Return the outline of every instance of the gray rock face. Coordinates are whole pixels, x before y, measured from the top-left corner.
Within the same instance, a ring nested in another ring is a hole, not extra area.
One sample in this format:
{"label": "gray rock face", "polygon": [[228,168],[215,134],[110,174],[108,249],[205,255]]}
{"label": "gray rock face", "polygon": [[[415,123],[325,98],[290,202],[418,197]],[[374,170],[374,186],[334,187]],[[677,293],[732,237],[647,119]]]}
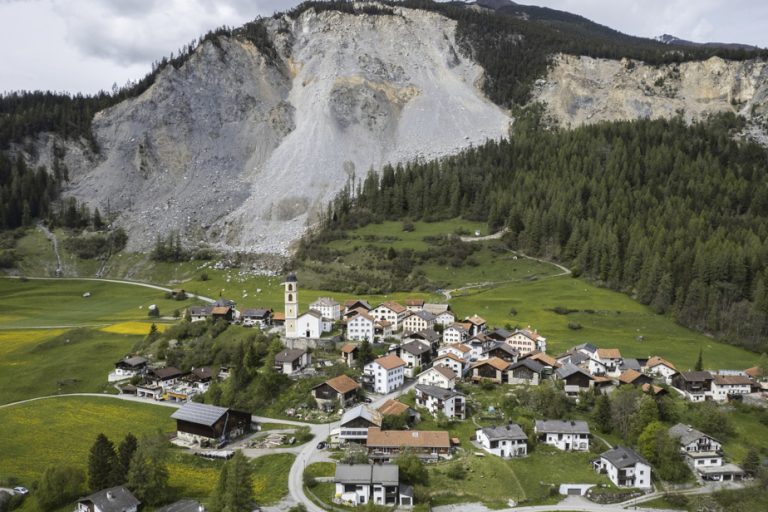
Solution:
{"label": "gray rock face", "polygon": [[220,38],[217,45],[207,41],[180,69],[167,68],[146,93],[97,114],[93,126],[101,151],[97,161],[70,166],[71,186],[67,193],[102,209],[119,212],[118,223],[128,231],[130,250],[147,250],[157,236],[178,230],[190,245],[203,241],[224,250],[286,253],[338,191],[354,177],[358,178],[386,163],[444,156],[485,140],[505,136],[511,118],[482,95],[477,86],[483,69],[457,52],[454,22],[433,13],[398,8],[395,16],[374,16],[308,11],[296,19],[267,20],[279,58],[270,63],[251,43],[234,38]]}

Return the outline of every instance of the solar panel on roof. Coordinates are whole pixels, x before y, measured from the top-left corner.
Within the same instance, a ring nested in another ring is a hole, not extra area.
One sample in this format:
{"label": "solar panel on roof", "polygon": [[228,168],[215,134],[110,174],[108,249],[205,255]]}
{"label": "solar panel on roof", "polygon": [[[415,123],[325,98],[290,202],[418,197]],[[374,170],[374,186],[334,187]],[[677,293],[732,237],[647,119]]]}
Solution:
{"label": "solar panel on roof", "polygon": [[211,426],[217,422],[228,410],[227,408],[191,402],[189,402],[173,413],[172,418],[175,419],[203,425]]}

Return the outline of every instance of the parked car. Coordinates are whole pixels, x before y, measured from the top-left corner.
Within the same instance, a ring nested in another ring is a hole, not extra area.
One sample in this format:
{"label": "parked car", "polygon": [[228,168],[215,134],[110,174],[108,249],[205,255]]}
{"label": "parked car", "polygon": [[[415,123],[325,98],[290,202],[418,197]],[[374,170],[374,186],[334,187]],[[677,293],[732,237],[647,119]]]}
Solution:
{"label": "parked car", "polygon": [[13,488],[14,493],[18,494],[19,495],[27,495],[29,492],[30,491],[26,488],[21,486],[18,486]]}
{"label": "parked car", "polygon": [[326,442],[319,442],[317,446],[317,449],[321,449],[319,450],[325,449],[327,445]]}
{"label": "parked car", "polygon": [[362,401],[367,404],[373,403],[372,402],[373,400],[369,397],[364,397]]}

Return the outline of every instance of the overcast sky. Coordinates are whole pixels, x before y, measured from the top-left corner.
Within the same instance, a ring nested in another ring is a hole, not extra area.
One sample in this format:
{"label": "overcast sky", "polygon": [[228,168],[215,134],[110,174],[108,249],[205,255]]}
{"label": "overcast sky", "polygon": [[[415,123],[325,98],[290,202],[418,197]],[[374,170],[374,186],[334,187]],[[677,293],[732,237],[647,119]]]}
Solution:
{"label": "overcast sky", "polygon": [[[38,89],[90,93],[141,78],[149,71],[152,62],[176,50],[205,32],[222,25],[237,26],[260,15],[271,15],[274,11],[288,9],[300,2],[294,0],[0,0],[0,91]],[[763,0],[539,0],[531,3],[572,12],[629,34],[651,37],[665,33],[696,41],[738,42],[768,47],[768,3]]]}

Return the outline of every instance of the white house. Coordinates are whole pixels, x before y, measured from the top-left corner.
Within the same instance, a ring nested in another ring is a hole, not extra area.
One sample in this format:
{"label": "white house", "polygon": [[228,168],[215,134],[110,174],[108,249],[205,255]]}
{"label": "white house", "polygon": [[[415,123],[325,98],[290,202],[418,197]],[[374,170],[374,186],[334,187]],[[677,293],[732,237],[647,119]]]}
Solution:
{"label": "white house", "polygon": [[409,377],[414,377],[420,368],[430,362],[431,356],[431,348],[429,345],[417,340],[415,340],[400,346],[400,356],[406,364],[405,374]]}
{"label": "white house", "polygon": [[435,323],[445,327],[453,324],[456,320],[455,315],[451,312],[448,304],[424,303],[423,310],[427,311],[435,316]]}
{"label": "white house", "polygon": [[137,512],[141,503],[124,485],[102,490],[85,497],[78,500],[75,512]]}
{"label": "white house", "polygon": [[518,350],[518,352],[522,355],[538,350],[542,352],[546,352],[546,339],[535,330],[531,331],[529,327],[528,329],[519,329],[506,339],[505,342]]}
{"label": "white house", "polygon": [[598,348],[596,352],[592,355],[592,360],[589,367],[590,371],[593,375],[598,375],[605,374],[611,377],[618,378],[621,373],[621,367],[623,360],[619,349],[610,349]]}
{"label": "white house", "polygon": [[726,401],[731,397],[748,394],[751,393],[752,381],[744,375],[727,375],[715,374],[713,379],[711,389],[712,398],[717,401]]}
{"label": "white house", "polygon": [[334,501],[342,505],[351,506],[365,505],[369,503],[382,506],[398,506],[409,507],[413,505],[413,493],[411,487],[399,484],[399,467],[394,464],[337,464],[334,480],[336,488]]}
{"label": "white house", "polygon": [[425,301],[422,299],[406,299],[405,302],[406,309],[409,311],[421,311],[424,309]]}
{"label": "white house", "polygon": [[486,330],[487,324],[486,320],[476,314],[471,317],[466,318],[464,322],[469,324],[469,331],[472,336],[483,332]]}
{"label": "white house", "polygon": [[649,375],[661,378],[669,385],[671,382],[671,378],[678,372],[675,366],[670,362],[658,356],[655,356],[648,359],[644,368],[644,372]]}
{"label": "white house", "polygon": [[435,322],[435,316],[428,312],[423,310],[419,311],[410,311],[402,320],[403,331],[406,333],[412,333],[434,328]]}
{"label": "white house", "polygon": [[691,426],[678,423],[669,429],[669,436],[679,442],[681,452],[686,456],[686,462],[695,469],[706,466],[721,466],[724,462],[721,454],[722,444],[715,439],[691,427]]}
{"label": "white house", "polygon": [[466,400],[465,395],[452,389],[447,389],[435,386],[420,384],[416,384],[416,404],[425,408],[435,417],[440,411],[448,418],[455,418],[463,420],[466,416]]}
{"label": "white house", "polygon": [[417,376],[417,380],[418,384],[439,387],[445,389],[454,389],[456,384],[457,373],[449,367],[441,364],[436,364],[424,371]]}
{"label": "white house", "polygon": [[372,409],[365,404],[361,404],[344,412],[340,421],[339,436],[339,440],[345,442],[365,443],[368,436],[368,428],[375,427],[380,427],[382,424],[382,416],[380,412]]}
{"label": "white house", "polygon": [[458,343],[443,346],[438,349],[438,355],[452,354],[457,357],[465,361],[469,361],[471,354],[471,348],[465,345]]}
{"label": "white house", "polygon": [[651,466],[647,461],[631,448],[619,446],[601,454],[599,459],[594,461],[593,465],[596,471],[607,475],[610,480],[618,487],[624,487],[644,489],[651,489]]}
{"label": "white house", "polygon": [[298,317],[296,333],[298,337],[319,339],[323,331],[323,319],[322,314],[318,311],[311,309]]}
{"label": "white house", "polygon": [[565,451],[588,451],[591,435],[587,422],[578,420],[536,420],[534,430],[539,441]]}
{"label": "white house", "polygon": [[545,366],[538,361],[529,358],[525,358],[514,363],[509,367],[508,380],[509,384],[516,384],[539,385],[541,381],[545,376]]}
{"label": "white house", "polygon": [[476,441],[485,450],[495,455],[505,458],[527,456],[527,444],[528,438],[519,425],[513,423],[505,426],[480,428],[476,430]]}
{"label": "white house", "polygon": [[209,319],[211,316],[212,310],[213,308],[209,306],[191,306],[188,308],[188,312],[191,322],[203,321]]}
{"label": "white house", "polygon": [[389,301],[381,304],[369,312],[376,320],[385,320],[391,323],[394,331],[398,331],[400,329],[403,320],[408,312],[406,308],[397,302]]}
{"label": "white house", "polygon": [[444,329],[443,334],[443,342],[447,344],[455,344],[462,343],[469,338],[469,332],[463,324],[459,323],[453,323],[448,327]]}
{"label": "white house", "polygon": [[403,386],[404,380],[406,363],[403,359],[393,354],[380,357],[364,366],[364,374],[373,378],[373,388],[374,392],[382,394],[387,394]]}
{"label": "white house", "polygon": [[138,356],[134,356],[130,357],[127,357],[115,363],[115,370],[108,375],[108,381],[113,382],[130,379],[137,375],[141,374],[146,370],[148,362],[145,358]]}
{"label": "white house", "polygon": [[440,355],[432,361],[433,366],[444,366],[450,368],[458,377],[463,377],[469,368],[469,363],[451,353]]}
{"label": "white house", "polygon": [[365,340],[369,341],[371,344],[374,340],[374,336],[376,320],[368,314],[361,310],[358,313],[348,319],[347,324],[346,336],[348,340],[360,341]]}
{"label": "white house", "polygon": [[267,328],[271,320],[272,314],[272,310],[263,308],[245,308],[240,315],[242,325],[248,327],[257,326],[263,330]]}
{"label": "white house", "polygon": [[309,305],[310,310],[316,310],[325,318],[335,321],[341,320],[341,305],[336,301],[327,297],[321,297]]}
{"label": "white house", "polygon": [[275,355],[275,368],[280,372],[287,375],[290,375],[305,368],[311,364],[311,354],[303,349],[285,349]]}

